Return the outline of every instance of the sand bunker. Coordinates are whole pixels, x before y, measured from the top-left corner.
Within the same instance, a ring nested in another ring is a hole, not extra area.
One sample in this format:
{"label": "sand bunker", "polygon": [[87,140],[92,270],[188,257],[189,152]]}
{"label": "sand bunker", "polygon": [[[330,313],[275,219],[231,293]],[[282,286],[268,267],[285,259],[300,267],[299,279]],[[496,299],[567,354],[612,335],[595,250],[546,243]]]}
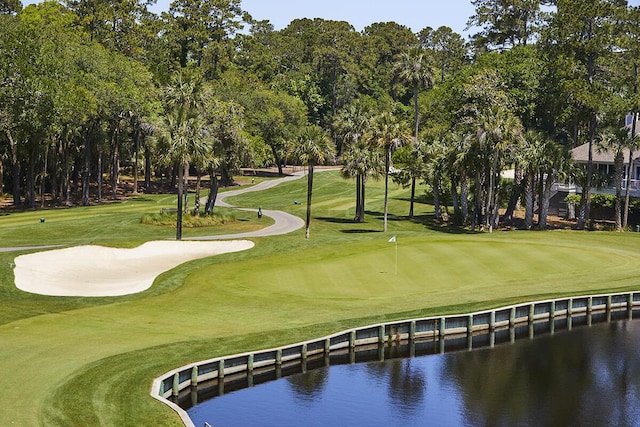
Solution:
{"label": "sand bunker", "polygon": [[207,242],[189,241],[151,241],[133,249],[120,249],[97,246],[80,246],[41,252],[20,256],[15,259],[15,284],[21,290],[32,293],[55,296],[82,296],[89,297],[126,295],[140,292],[149,288],[158,275],[188,261],[226,253],[247,250],[254,246],[253,242],[244,240]]}

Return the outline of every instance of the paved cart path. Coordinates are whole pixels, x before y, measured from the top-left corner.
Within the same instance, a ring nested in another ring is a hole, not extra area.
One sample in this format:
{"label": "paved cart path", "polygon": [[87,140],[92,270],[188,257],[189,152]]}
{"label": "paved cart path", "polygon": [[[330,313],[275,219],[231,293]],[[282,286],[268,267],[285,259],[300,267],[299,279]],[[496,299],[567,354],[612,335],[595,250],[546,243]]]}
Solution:
{"label": "paved cart path", "polygon": [[[301,218],[285,212],[277,210],[266,210],[262,209],[263,215],[267,216],[273,219],[276,223],[262,229],[250,232],[199,237],[183,238],[183,240],[212,240],[235,239],[271,236],[286,234],[298,230],[304,226],[304,222]],[[245,208],[237,207],[229,204],[224,200],[227,198],[251,192],[261,191],[272,188],[282,183],[298,179],[305,176],[305,171],[300,171],[279,179],[265,181],[253,186],[241,189],[228,191],[218,194],[216,200],[216,206],[232,208],[257,213],[258,208]],[[207,202],[205,197],[202,204]]]}

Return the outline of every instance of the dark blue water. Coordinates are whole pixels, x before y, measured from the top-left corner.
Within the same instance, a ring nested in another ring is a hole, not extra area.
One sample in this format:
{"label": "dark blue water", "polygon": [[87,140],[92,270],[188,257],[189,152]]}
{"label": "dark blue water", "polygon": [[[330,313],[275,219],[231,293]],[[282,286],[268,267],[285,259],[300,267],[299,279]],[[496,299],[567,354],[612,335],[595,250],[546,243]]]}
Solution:
{"label": "dark blue water", "polygon": [[599,324],[535,338],[485,349],[390,360],[323,367],[223,395],[194,406],[188,412],[197,427],[203,426],[205,421],[216,427],[243,426],[556,426],[640,426],[640,320]]}

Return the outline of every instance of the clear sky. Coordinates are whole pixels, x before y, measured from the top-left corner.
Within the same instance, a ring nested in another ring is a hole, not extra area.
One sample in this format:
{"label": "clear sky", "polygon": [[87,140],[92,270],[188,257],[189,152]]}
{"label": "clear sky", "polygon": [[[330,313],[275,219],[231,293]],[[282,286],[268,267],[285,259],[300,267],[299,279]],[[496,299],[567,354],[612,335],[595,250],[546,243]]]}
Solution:
{"label": "clear sky", "polygon": [[[406,26],[417,32],[428,26],[435,28],[444,25],[451,27],[455,31],[463,35],[468,18],[473,14],[474,9],[469,0],[242,0],[242,9],[247,11],[256,19],[262,20],[267,19],[273,24],[276,30],[284,28],[293,20],[297,18],[321,18],[335,20],[343,20],[352,24],[359,32],[371,23],[393,21]],[[150,9],[157,13],[168,9],[171,0],[157,0],[156,4]],[[22,0],[23,5],[40,2],[42,0]]]}
{"label": "clear sky", "polygon": [[[435,28],[445,25],[462,34],[468,19],[475,12],[470,0],[315,0],[242,0],[242,8],[250,13],[254,19],[268,19],[274,26],[277,31],[283,28],[296,18],[321,18],[335,20],[343,20],[351,23],[358,32],[371,23],[393,21],[406,26],[417,32],[428,26]],[[167,10],[170,0],[158,0],[154,10]]]}
{"label": "clear sky", "polygon": [[[474,8],[469,0],[242,0],[242,9],[247,11],[256,19],[262,20],[267,19],[273,24],[276,30],[284,28],[293,20],[297,18],[319,18],[348,21],[359,31],[368,25],[377,22],[394,21],[399,24],[406,26],[417,32],[428,26],[435,28],[445,25],[450,27],[456,32],[466,35],[465,29],[468,18],[474,14]],[[157,4],[150,8],[156,13],[168,9],[171,0],[157,0]],[[640,0],[630,0],[628,4],[636,6],[640,5]],[[39,0],[22,0],[24,5],[41,1]]]}

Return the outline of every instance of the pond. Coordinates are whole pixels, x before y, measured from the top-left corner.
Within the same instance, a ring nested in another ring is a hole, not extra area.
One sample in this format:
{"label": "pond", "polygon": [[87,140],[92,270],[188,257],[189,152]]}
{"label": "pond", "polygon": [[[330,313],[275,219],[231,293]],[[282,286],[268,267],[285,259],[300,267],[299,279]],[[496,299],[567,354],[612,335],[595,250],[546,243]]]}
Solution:
{"label": "pond", "polygon": [[[277,373],[272,377],[252,378],[250,384],[225,385],[206,396],[194,396],[188,412],[195,425],[201,427],[206,422],[215,427],[240,426],[323,426],[330,425],[403,426],[411,425],[468,426],[559,425],[600,426],[605,425],[640,426],[640,319],[597,323],[605,319],[593,319],[591,326],[537,324],[534,331],[527,326],[474,337],[473,350],[469,352],[466,338],[457,343],[447,341],[446,354],[439,341],[408,343],[391,347],[386,346],[330,359],[330,363],[321,360],[300,368],[306,373]],[[270,381],[281,375],[288,375],[276,381]]]}

